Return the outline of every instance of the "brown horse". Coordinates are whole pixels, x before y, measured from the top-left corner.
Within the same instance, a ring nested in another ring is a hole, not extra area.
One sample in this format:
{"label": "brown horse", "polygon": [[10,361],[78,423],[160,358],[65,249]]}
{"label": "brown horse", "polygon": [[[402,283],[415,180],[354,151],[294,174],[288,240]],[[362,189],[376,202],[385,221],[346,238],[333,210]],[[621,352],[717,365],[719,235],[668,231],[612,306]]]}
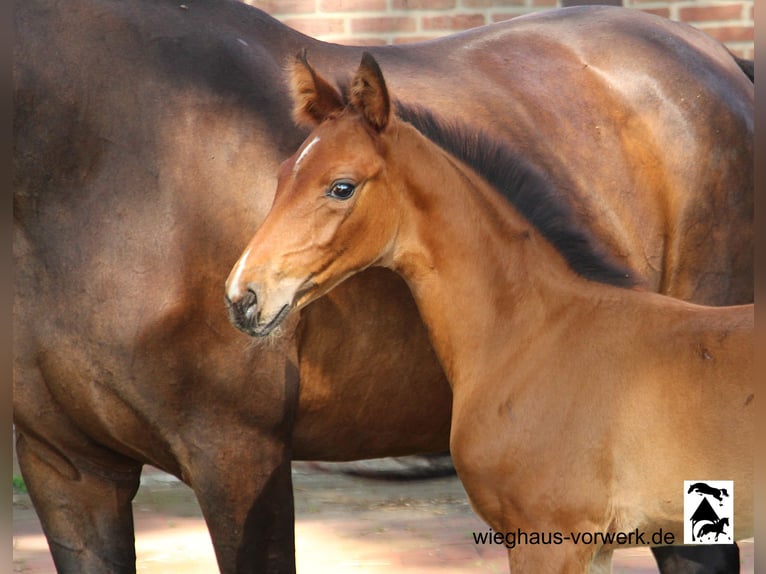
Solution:
{"label": "brown horse", "polygon": [[[260,347],[229,325],[220,285],[272,203],[277,165],[299,147],[307,132],[294,126],[282,66],[303,47],[331,74],[347,74],[363,50],[320,43],[241,3],[209,0],[174,2],[151,0],[16,1],[14,45],[14,251],[16,260],[14,346],[14,413],[20,464],[60,572],[134,572],[131,500],[145,462],[179,476],[194,489],[206,518],[222,572],[294,570],[290,458],[339,460],[442,450],[448,447],[451,395],[406,285],[389,271],[370,269],[303,312],[296,334]],[[693,29],[629,10],[582,8],[531,16],[419,45],[375,48],[374,55],[386,66],[389,82],[404,102],[416,102],[440,114],[460,115],[557,175],[558,201],[583,215],[597,237],[647,288],[709,303],[746,301],[752,298],[752,84],[723,46]],[[600,133],[601,148],[588,151],[593,131]]]}
{"label": "brown horse", "polygon": [[[351,85],[348,103],[301,58],[292,71],[298,119],[317,127],[298,151],[281,165],[274,205],[227,280],[227,293],[240,327],[253,335],[267,335],[295,309],[303,308],[348,278],[374,265],[388,268],[403,276],[412,292],[453,391],[451,453],[475,510],[498,532],[560,533],[561,545],[519,545],[508,552],[513,573],[610,571],[614,542],[576,544],[575,536],[664,530],[683,541],[683,485],[688,476],[723,476],[736,482],[735,525],[737,539],[753,536],[753,447],[754,443],[753,306],[705,307],[649,292],[616,287],[587,279],[598,273],[626,277],[612,261],[588,245],[589,232],[548,199],[551,184],[537,167],[460,126],[443,126],[443,140],[468,153],[458,159],[396,116],[379,66],[367,53]],[[489,158],[490,166],[505,165],[491,174],[508,201],[472,168]],[[576,255],[556,248],[578,244]]]}

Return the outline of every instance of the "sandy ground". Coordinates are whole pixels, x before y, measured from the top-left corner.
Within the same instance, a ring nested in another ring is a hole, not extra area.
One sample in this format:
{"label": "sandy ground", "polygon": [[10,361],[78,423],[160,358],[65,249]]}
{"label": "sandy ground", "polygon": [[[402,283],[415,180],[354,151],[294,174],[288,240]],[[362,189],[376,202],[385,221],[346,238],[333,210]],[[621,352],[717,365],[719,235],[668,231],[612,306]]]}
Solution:
{"label": "sandy ground", "polygon": [[[472,512],[460,482],[454,477],[404,483],[368,480],[319,469],[310,463],[295,463],[293,469],[296,504],[296,548],[298,573],[425,574],[507,572],[506,555],[503,547],[475,545],[471,533],[488,529]],[[209,574],[217,571],[213,550],[199,509],[190,489],[173,478],[153,469],[147,469],[134,504],[136,529],[137,571],[141,574]],[[47,574],[55,572],[39,523],[27,496],[16,494],[14,498],[13,572]],[[615,552],[614,574],[645,574],[658,572],[647,548],[631,548]],[[753,543],[749,541],[740,544],[744,574],[753,573]]]}

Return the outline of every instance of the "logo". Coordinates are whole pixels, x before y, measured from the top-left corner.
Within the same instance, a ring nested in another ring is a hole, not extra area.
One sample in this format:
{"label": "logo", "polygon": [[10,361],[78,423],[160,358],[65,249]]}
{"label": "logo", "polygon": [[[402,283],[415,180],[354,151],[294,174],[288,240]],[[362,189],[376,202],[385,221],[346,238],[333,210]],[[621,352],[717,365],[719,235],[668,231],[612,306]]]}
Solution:
{"label": "logo", "polygon": [[733,502],[733,481],[708,481],[684,481],[684,544],[733,544],[734,523]]}

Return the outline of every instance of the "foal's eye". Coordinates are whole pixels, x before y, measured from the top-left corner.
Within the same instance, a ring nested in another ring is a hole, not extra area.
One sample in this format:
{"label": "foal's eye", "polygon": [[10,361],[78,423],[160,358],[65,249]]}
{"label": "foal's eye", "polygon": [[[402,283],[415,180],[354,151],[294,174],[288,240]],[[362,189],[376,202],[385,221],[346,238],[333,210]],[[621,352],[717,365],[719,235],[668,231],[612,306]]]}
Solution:
{"label": "foal's eye", "polygon": [[347,180],[339,180],[332,183],[327,193],[328,196],[335,199],[346,200],[352,197],[356,189],[356,185],[352,182]]}

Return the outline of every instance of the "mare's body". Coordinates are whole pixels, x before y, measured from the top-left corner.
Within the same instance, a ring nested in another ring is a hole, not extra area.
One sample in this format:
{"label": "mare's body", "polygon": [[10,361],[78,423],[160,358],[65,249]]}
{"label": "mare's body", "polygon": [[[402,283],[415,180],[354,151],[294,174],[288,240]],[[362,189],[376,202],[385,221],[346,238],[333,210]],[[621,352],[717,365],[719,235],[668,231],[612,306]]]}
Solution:
{"label": "mare's body", "polygon": [[[545,205],[528,206],[530,196],[544,202],[551,188],[544,174],[519,157],[506,156],[509,170],[503,178],[508,202],[474,170],[395,116],[380,69],[370,55],[365,55],[346,102],[303,61],[295,63],[294,79],[297,116],[317,126],[299,151],[281,165],[274,206],[229,276],[227,292],[237,326],[254,335],[267,335],[294,309],[301,309],[369,266],[382,266],[398,272],[410,287],[453,391],[451,453],[474,509],[498,532],[563,533],[567,541],[551,545],[521,544],[508,551],[512,572],[608,572],[614,543],[576,544],[569,536],[662,531],[684,540],[684,480],[691,476],[721,476],[736,483],[734,538],[753,536],[753,448],[754,444],[753,305],[709,308],[638,289],[623,288],[584,278],[600,274],[619,278],[619,267],[587,241],[589,235],[570,215]],[[583,242],[576,258],[558,250],[577,237]]]}
{"label": "mare's body", "polygon": [[[135,569],[131,504],[142,464],[152,464],[182,478],[197,494],[223,572],[293,570],[290,458],[338,460],[440,450],[448,447],[451,395],[405,284],[389,271],[369,271],[307,310],[293,338],[258,347],[228,324],[221,287],[233,261],[272,203],[275,167],[298,147],[306,132],[293,126],[282,69],[286,59],[304,47],[323,68],[345,74],[361,49],[324,44],[297,33],[259,11],[239,3],[199,0],[185,3],[157,1],[17,1],[14,45],[14,250],[16,258],[14,348],[14,411],[20,464],[60,572],[131,572]],[[592,223],[595,232],[647,288],[714,304],[752,299],[752,84],[722,46],[690,28],[627,11],[583,9],[527,18],[420,45],[375,48],[399,97],[446,114],[460,113],[556,173],[562,197]],[[593,129],[601,136],[599,147],[587,152],[578,137],[592,138]],[[714,179],[702,162],[714,163]]]}

